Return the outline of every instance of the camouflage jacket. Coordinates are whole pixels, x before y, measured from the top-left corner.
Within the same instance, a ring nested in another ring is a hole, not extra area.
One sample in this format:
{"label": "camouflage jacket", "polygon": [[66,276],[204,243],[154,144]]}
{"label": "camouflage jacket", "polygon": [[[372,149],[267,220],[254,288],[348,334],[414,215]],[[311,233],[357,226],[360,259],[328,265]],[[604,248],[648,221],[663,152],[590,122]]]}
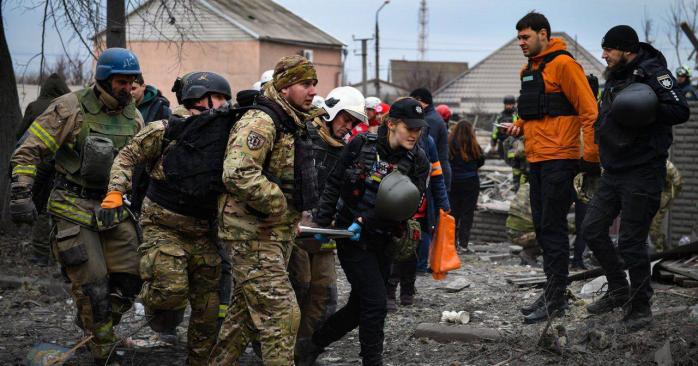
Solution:
{"label": "camouflage jacket", "polygon": [[[36,167],[40,162],[52,159],[60,147],[66,144],[70,146],[74,144],[81,130],[84,114],[78,95],[85,90],[82,90],[67,94],[55,99],[43,113],[30,125],[26,139],[15,151],[11,159],[13,170],[12,174],[17,179],[32,182],[36,173]],[[83,199],[68,191],[56,188],[51,194],[48,205],[48,211],[52,214],[84,226],[92,227],[95,223],[93,211],[96,205],[95,199]],[[135,110],[133,117],[140,129],[144,125],[143,120],[139,112]],[[99,105],[101,113],[106,109],[104,103],[99,99]],[[59,174],[67,173],[57,164],[56,169]]]}
{"label": "camouflage jacket", "polygon": [[[292,206],[292,196],[294,177],[294,135],[278,132],[271,117],[265,112],[258,110],[252,110],[245,113],[231,131],[224,160],[223,182],[228,192],[219,198],[219,238],[226,240],[258,240],[289,241],[294,239],[296,226],[300,220],[300,214]],[[310,116],[290,106],[274,89],[272,83],[267,83],[264,90],[265,95],[280,105],[293,120],[298,128],[306,128],[304,122]],[[276,183],[268,179],[269,175],[273,176]],[[268,173],[263,175],[263,169]]]}
{"label": "camouflage jacket", "polygon": [[514,199],[511,201],[508,216],[506,222],[506,227],[509,229],[524,232],[533,232],[534,228],[531,211],[529,195],[530,189],[530,184],[526,183],[521,185]]}
{"label": "camouflage jacket", "polygon": [[667,160],[666,163],[666,177],[665,186],[663,191],[661,195],[661,203],[660,207],[664,207],[672,201],[678,194],[681,191],[683,183],[683,179],[681,175],[678,170],[671,161]]}

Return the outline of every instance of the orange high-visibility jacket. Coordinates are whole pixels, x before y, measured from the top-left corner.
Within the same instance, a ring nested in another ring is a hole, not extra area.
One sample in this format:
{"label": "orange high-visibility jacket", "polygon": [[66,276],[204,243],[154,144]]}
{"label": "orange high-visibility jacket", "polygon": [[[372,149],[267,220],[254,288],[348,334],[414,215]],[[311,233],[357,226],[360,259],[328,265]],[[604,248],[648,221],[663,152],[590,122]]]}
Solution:
{"label": "orange high-visibility jacket", "polygon": [[[533,120],[516,120],[515,125],[522,127],[525,138],[525,151],[528,161],[532,163],[549,160],[562,159],[580,159],[580,140],[579,136],[581,127],[584,141],[583,148],[583,159],[590,162],[599,162],[598,147],[594,141],[594,126],[598,113],[598,109],[595,97],[592,92],[582,67],[572,58],[565,55],[560,55],[545,65],[543,72],[546,93],[553,93],[562,92],[576,110],[578,115],[572,116],[545,116],[541,119]],[[551,38],[548,47],[538,55],[533,58],[533,69],[537,69],[544,57],[549,53],[560,50],[566,50],[566,43],[560,38]],[[526,64],[521,72],[527,68]]]}

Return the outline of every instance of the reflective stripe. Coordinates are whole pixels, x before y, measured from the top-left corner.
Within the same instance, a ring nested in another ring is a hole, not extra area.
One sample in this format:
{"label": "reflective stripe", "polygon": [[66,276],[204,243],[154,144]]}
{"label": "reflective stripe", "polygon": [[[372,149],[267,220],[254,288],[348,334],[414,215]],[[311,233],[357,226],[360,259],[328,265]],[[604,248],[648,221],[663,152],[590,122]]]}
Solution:
{"label": "reflective stripe", "polygon": [[13,176],[19,174],[24,175],[35,176],[36,174],[36,166],[34,165],[17,165],[12,169],[12,174]]}
{"label": "reflective stripe", "polygon": [[54,153],[58,150],[59,146],[53,137],[41,126],[35,121],[29,126],[29,132],[31,133],[41,140],[46,146],[50,150]]}
{"label": "reflective stripe", "polygon": [[49,200],[48,205],[48,211],[59,216],[61,216],[73,221],[87,225],[92,225],[92,214],[89,214],[83,211],[78,211],[75,207],[71,206],[51,200]]}
{"label": "reflective stripe", "polygon": [[228,309],[228,305],[224,304],[220,304],[219,306],[218,315],[219,318],[225,318]]}
{"label": "reflective stripe", "polygon": [[435,176],[442,175],[442,172],[441,163],[437,161],[431,164],[432,170],[430,176],[434,177]]}

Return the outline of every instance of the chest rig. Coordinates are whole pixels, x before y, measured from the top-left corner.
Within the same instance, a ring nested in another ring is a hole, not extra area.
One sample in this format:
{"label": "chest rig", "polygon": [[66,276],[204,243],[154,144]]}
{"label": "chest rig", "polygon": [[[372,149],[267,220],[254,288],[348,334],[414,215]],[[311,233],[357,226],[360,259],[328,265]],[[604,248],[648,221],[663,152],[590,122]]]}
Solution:
{"label": "chest rig", "polygon": [[358,216],[372,218],[378,191],[382,179],[395,169],[406,175],[410,175],[413,169],[415,157],[412,151],[408,151],[396,164],[381,159],[377,149],[377,142],[378,138],[376,134],[363,134],[356,137],[364,139],[360,152],[349,173],[348,180],[343,184],[344,190],[342,197],[354,216]]}
{"label": "chest rig", "polygon": [[136,119],[136,107],[132,102],[116,114],[108,114],[102,108],[102,104],[92,89],[88,88],[77,93],[83,118],[80,130],[73,143],[63,144],[56,153],[55,161],[65,172],[65,178],[72,183],[88,189],[105,189],[108,182],[111,165],[118,150],[125,146],[137,132],[139,127]]}
{"label": "chest rig", "polygon": [[326,181],[331,171],[334,168],[343,148],[339,148],[331,146],[325,142],[318,132],[317,128],[311,121],[307,125],[307,131],[312,143],[314,163],[317,173],[317,178],[319,191],[322,192]]}
{"label": "chest rig", "polygon": [[543,72],[546,65],[559,55],[566,55],[573,58],[569,52],[560,49],[545,56],[537,69],[533,70],[533,61],[529,59],[528,65],[521,76],[521,88],[518,103],[518,115],[525,120],[530,120],[541,119],[545,116],[555,116],[576,115],[578,114],[563,92],[551,93],[545,93],[545,82],[543,76]]}

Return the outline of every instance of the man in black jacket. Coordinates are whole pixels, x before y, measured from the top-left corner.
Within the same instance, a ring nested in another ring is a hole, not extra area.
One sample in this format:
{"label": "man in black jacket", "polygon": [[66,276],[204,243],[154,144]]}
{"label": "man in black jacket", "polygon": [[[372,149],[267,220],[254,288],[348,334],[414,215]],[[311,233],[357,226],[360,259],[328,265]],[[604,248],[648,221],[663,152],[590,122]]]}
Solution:
{"label": "man in black jacket", "polygon": [[[601,176],[600,185],[589,205],[582,229],[584,238],[604,270],[608,281],[608,291],[602,298],[587,307],[591,314],[601,314],[628,305],[623,321],[624,325],[631,330],[637,330],[652,322],[650,299],[653,293],[650,283],[651,271],[646,240],[652,219],[658,209],[666,172],[665,166],[669,148],[673,140],[672,126],[686,121],[690,114],[685,98],[667,67],[663,54],[648,44],[639,42],[636,32],[630,26],[620,25],[610,29],[602,41],[602,57],[608,64],[605,89],[601,98],[595,138],[599,146],[601,164],[604,170]],[[636,112],[647,106],[647,102],[631,103],[643,94],[631,94],[636,87],[646,87],[635,83],[645,84],[650,87],[649,96],[654,99],[651,90],[657,95],[656,112],[643,113],[644,117]],[[608,234],[608,229],[612,221],[620,212],[621,218],[618,251],[614,249]],[[620,257],[629,271],[630,286],[626,279]]]}
{"label": "man in black jacket", "polygon": [[433,139],[436,145],[446,187],[450,192],[451,182],[451,170],[448,153],[448,133],[446,124],[433,105],[433,98],[431,92],[425,88],[419,88],[411,91],[410,96],[418,101],[423,109],[424,115],[424,119],[430,127],[426,128]]}

